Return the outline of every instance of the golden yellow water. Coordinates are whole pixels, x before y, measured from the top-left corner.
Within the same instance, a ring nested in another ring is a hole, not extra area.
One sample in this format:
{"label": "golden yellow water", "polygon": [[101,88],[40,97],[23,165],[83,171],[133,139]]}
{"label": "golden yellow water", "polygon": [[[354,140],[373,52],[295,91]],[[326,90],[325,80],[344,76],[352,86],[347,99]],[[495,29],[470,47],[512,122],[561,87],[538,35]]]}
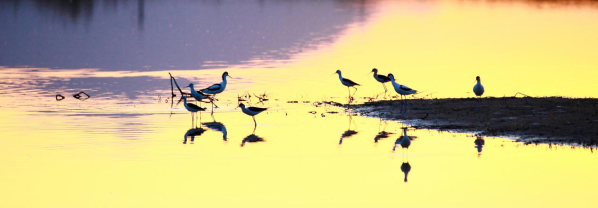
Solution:
{"label": "golden yellow water", "polygon": [[[345,76],[363,85],[356,93],[358,103],[380,94],[383,88],[368,73],[374,66],[384,73],[393,72],[401,83],[424,92],[417,97],[469,97],[477,75],[481,76],[488,96],[510,96],[520,92],[533,96],[597,97],[598,11],[593,5],[569,5],[515,2],[441,1],[378,1],[373,3],[373,13],[367,20],[350,25],[333,42],[293,55],[290,61],[268,60],[253,60],[251,65],[229,65],[216,70],[105,71],[93,69],[36,69],[9,67],[1,68],[0,97],[0,185],[0,207],[165,207],[184,206],[207,207],[386,207],[408,206],[429,207],[594,207],[593,197],[598,193],[598,159],[592,149],[552,145],[525,145],[506,138],[486,138],[482,153],[478,154],[472,134],[410,129],[408,135],[417,137],[408,150],[392,150],[396,139],[402,135],[402,123],[352,115],[343,109],[329,106],[315,107],[312,102],[330,100],[346,102],[347,92],[333,72],[340,68]],[[218,95],[220,108],[212,115],[203,112],[201,122],[220,122],[226,126],[227,136],[203,126],[205,133],[184,144],[184,135],[192,127],[190,114],[179,104],[171,108],[169,71],[184,85],[191,81],[200,87],[219,82],[222,71],[228,71],[232,77],[225,92]],[[271,100],[259,105],[253,97],[253,105],[271,108],[256,117],[258,124],[255,133],[251,118],[237,110],[237,95],[266,92]],[[142,83],[155,88],[139,89],[135,98],[126,95],[131,91],[114,91],[114,83],[125,83],[120,89]],[[71,85],[74,79],[105,78],[87,89],[84,84]],[[69,96],[82,90],[93,96],[83,102]],[[254,133],[266,141],[242,144],[244,138]],[[406,183],[400,166],[407,161],[412,168]],[[375,143],[374,137],[383,130],[394,134]],[[347,138],[340,138],[348,129],[359,133]],[[55,93],[65,94],[66,100],[55,101]],[[132,78],[149,79],[142,81],[126,84]]]}

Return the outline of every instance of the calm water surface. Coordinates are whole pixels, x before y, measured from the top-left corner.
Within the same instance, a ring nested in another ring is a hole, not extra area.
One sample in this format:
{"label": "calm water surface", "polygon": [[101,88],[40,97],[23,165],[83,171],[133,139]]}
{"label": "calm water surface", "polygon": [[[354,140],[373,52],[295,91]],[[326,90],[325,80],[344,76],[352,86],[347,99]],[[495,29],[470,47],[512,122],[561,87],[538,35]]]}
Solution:
{"label": "calm water surface", "polygon": [[[367,74],[374,66],[385,73],[393,72],[403,84],[425,91],[420,97],[468,97],[477,75],[481,76],[489,96],[512,95],[519,92],[535,96],[597,97],[598,7],[594,1],[209,1],[91,1],[72,5],[56,1],[15,1],[0,2],[0,67],[0,145],[2,170],[0,174],[0,207],[160,207],[183,206],[223,207],[297,207],[314,206],[375,207],[419,206],[484,207],[594,207],[593,198],[598,191],[598,159],[591,148],[550,145],[527,145],[504,138],[477,138],[471,134],[409,129],[408,134],[415,137],[409,149],[393,148],[402,133],[403,124],[355,115],[344,109],[313,103],[319,101],[347,102],[346,90],[332,73],[337,69],[343,70],[344,75],[363,85],[357,92],[357,102],[365,102],[367,97],[381,97],[382,87]],[[232,77],[226,91],[219,95],[218,107],[213,115],[201,114],[201,136],[186,137],[193,129],[190,114],[170,96],[169,71],[183,85],[207,86],[220,81],[220,74],[226,70]],[[237,96],[247,94],[268,94],[269,100],[260,104],[254,96],[251,105],[271,108],[257,117],[258,126],[254,132],[252,119],[236,110]],[[92,98],[82,101],[70,96],[81,91],[89,93]],[[55,94],[65,95],[66,99],[56,102]],[[383,131],[391,133],[387,138],[376,137]]]}

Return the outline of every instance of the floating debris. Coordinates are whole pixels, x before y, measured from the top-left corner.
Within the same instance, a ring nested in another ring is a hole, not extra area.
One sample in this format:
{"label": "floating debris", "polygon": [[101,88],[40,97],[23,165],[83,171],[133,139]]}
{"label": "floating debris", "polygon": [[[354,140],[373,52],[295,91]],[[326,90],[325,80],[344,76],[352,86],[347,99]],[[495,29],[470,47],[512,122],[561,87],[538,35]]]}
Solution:
{"label": "floating debris", "polygon": [[312,114],[316,114],[318,112],[314,111],[309,111],[308,113]]}
{"label": "floating debris", "polygon": [[81,100],[85,100],[90,98],[90,96],[86,93],[82,91],[78,93],[73,95],[74,98]]}
{"label": "floating debris", "polygon": [[322,103],[334,106],[341,107],[344,105],[342,104],[337,102],[331,101],[325,101]]}
{"label": "floating debris", "polygon": [[287,101],[287,103],[300,103],[297,101]]}
{"label": "floating debris", "polygon": [[62,95],[61,94],[57,94],[56,96],[56,100],[59,101],[60,101],[66,98]]}

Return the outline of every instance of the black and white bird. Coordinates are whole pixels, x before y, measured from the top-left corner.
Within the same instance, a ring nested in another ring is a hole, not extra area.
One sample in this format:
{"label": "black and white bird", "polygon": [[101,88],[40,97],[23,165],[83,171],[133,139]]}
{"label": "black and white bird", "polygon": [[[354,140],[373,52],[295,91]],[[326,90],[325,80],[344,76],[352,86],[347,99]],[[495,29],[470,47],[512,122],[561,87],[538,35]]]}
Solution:
{"label": "black and white bird", "polygon": [[484,93],[484,88],[482,84],[481,85],[481,80],[479,76],[477,76],[476,79],[477,82],[475,86],[474,84],[473,92],[474,92],[476,96],[481,97]]}
{"label": "black and white bird", "polygon": [[257,127],[257,123],[255,119],[255,116],[260,113],[268,109],[267,108],[251,107],[245,107],[245,106],[242,102],[241,104],[240,102],[239,107],[243,110],[241,111],[247,115],[248,115],[252,116],[254,123],[255,127]]}
{"label": "black and white bird", "polygon": [[408,149],[411,143],[411,138],[415,138],[414,137],[408,136],[407,133],[407,128],[403,128],[403,136],[399,137],[395,142],[395,144],[393,148],[393,152],[396,148],[398,144],[399,145],[403,148],[406,149]]}
{"label": "black and white bird", "polygon": [[200,90],[203,93],[211,94],[215,96],[215,95],[220,93],[224,91],[227,85],[227,77],[233,78],[232,77],[228,75],[228,72],[224,72],[222,75],[222,82],[217,84],[213,84],[213,85],[207,88]]}
{"label": "black and white bird", "polygon": [[404,132],[403,130],[403,136],[402,136],[400,144],[402,148],[406,148],[408,149],[411,143],[411,139],[407,134],[407,128],[403,128]]}
{"label": "black and white bird", "polygon": [[207,108],[203,108],[191,103],[188,103],[187,101],[187,97],[183,96],[184,103],[184,107],[190,112],[191,112],[192,118],[192,125],[193,125],[195,117],[194,118],[194,113],[207,110],[205,109]]}
{"label": "black and white bird", "polygon": [[340,70],[338,70],[334,73],[338,74],[339,78],[339,79],[343,85],[347,87],[349,92],[349,99],[352,100],[352,96],[350,92],[350,87],[353,87],[355,90],[356,91],[352,94],[355,94],[357,90],[356,86],[360,86],[360,85],[349,79],[343,78],[342,73]]}
{"label": "black and white bird", "polygon": [[387,90],[387,87],[386,89],[385,83],[391,81],[390,78],[384,75],[382,75],[378,74],[378,69],[374,68],[373,70],[372,68],[371,74],[372,72],[374,73],[373,76],[374,77],[376,81],[380,82],[382,84],[386,94]]}
{"label": "black and white bird", "polygon": [[196,91],[193,83],[191,83],[186,87],[189,87],[191,92],[192,97],[194,97],[197,101],[201,102],[204,99],[210,99],[210,96],[205,94],[200,91]]}
{"label": "black and white bird", "polygon": [[417,90],[414,90],[404,85],[401,85],[398,83],[396,81],[393,74],[389,74],[388,76],[390,79],[392,83],[393,87],[397,93],[403,97],[409,95],[418,93],[417,92]]}

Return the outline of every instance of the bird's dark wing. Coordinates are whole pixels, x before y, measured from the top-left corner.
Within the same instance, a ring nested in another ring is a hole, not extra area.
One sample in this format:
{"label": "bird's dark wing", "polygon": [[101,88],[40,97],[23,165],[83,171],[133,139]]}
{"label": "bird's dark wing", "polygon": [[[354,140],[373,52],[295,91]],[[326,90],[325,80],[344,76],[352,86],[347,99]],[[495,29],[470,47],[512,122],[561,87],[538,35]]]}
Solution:
{"label": "bird's dark wing", "polygon": [[407,91],[411,91],[412,89],[406,86],[402,85],[399,87],[403,90]]}
{"label": "bird's dark wing", "polygon": [[384,80],[382,81],[386,82],[390,81],[390,78],[384,75],[377,75],[379,79]]}
{"label": "bird's dark wing", "polygon": [[356,83],[349,79],[343,78],[343,82],[344,81],[352,85],[360,85]]}
{"label": "bird's dark wing", "polygon": [[215,84],[209,87],[204,89],[205,90],[212,90],[210,91],[218,90],[222,87],[221,86],[220,84]]}
{"label": "bird's dark wing", "polygon": [[247,109],[248,109],[255,112],[261,112],[267,110],[267,108],[252,107],[248,107]]}
{"label": "bird's dark wing", "polygon": [[195,109],[201,111],[207,110],[205,109],[207,108],[202,108],[196,105],[191,103],[187,103],[187,106],[190,108]]}

